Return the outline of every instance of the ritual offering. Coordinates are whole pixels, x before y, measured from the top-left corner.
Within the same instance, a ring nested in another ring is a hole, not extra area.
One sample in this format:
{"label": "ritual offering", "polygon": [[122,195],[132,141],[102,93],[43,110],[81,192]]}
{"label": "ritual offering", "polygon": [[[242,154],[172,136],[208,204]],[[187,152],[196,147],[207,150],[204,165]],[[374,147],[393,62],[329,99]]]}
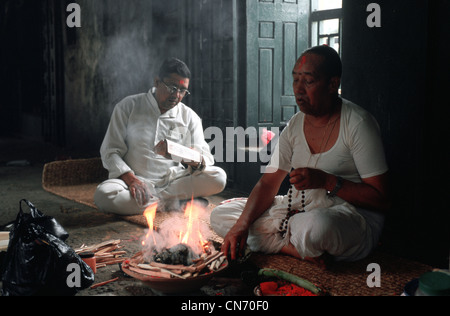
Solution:
{"label": "ritual offering", "polygon": [[324,291],[311,282],[309,281],[281,270],[271,269],[261,269],[258,273],[259,276],[267,279],[259,284],[254,291],[255,295],[260,296],[322,296],[327,294]]}
{"label": "ritual offering", "polygon": [[142,242],[143,249],[128,260],[123,262],[122,269],[128,275],[141,281],[153,290],[165,293],[179,293],[191,291],[199,288],[204,285],[214,276],[225,270],[229,264],[223,253],[215,249],[212,243],[206,239],[208,230],[200,220],[204,209],[192,201],[187,203],[184,215],[170,217],[158,228],[154,227],[153,222],[156,215],[157,204],[150,205],[144,213],[149,227],[148,232]]}

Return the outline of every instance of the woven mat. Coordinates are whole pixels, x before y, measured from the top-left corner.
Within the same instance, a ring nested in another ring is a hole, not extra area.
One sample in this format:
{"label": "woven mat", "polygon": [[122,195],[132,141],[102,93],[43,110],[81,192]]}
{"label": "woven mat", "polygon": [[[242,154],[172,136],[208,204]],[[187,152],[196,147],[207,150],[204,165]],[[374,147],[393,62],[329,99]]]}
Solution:
{"label": "woven mat", "polygon": [[90,207],[97,209],[93,199],[97,185],[104,181],[108,178],[108,172],[103,168],[101,158],[92,158],[90,159],[85,159],[58,161],[45,164],[42,176],[42,186],[44,190],[51,193]]}
{"label": "woven mat", "polygon": [[[402,294],[405,285],[415,278],[428,271],[433,270],[430,266],[377,251],[374,251],[371,255],[364,259],[357,262],[334,262],[325,270],[312,263],[300,260],[289,256],[281,255],[274,255],[252,254],[249,260],[257,266],[261,268],[269,268],[282,270],[308,280],[325,290],[329,294],[333,296],[397,296]],[[366,271],[369,263],[377,263],[380,267],[381,273],[380,277],[381,287],[368,287],[367,281],[373,270]]]}

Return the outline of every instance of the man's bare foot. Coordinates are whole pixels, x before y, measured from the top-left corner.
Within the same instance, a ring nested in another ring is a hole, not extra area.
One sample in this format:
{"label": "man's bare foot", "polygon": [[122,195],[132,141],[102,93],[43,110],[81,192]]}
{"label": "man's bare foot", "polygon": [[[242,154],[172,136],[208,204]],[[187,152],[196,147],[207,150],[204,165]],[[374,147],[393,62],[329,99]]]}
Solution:
{"label": "man's bare foot", "polygon": [[303,258],[298,252],[294,246],[290,243],[289,244],[285,246],[281,249],[280,253],[289,255],[306,261],[314,264],[318,266],[323,270],[326,270],[330,263],[332,259],[332,258],[328,253],[324,253],[322,256],[311,258],[313,257],[307,257]]}

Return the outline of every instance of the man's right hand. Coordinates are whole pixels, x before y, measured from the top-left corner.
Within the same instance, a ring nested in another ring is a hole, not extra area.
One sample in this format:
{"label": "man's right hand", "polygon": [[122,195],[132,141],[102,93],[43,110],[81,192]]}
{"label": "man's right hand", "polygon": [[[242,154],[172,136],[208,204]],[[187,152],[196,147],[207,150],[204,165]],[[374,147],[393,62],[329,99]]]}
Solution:
{"label": "man's right hand", "polygon": [[147,185],[136,177],[133,173],[126,173],[120,177],[127,185],[129,189],[131,195],[136,201],[139,207],[145,207],[153,197]]}
{"label": "man's right hand", "polygon": [[230,230],[225,237],[222,245],[221,250],[224,254],[226,256],[230,255],[232,261],[243,255],[247,242],[249,231],[248,229],[236,223]]}

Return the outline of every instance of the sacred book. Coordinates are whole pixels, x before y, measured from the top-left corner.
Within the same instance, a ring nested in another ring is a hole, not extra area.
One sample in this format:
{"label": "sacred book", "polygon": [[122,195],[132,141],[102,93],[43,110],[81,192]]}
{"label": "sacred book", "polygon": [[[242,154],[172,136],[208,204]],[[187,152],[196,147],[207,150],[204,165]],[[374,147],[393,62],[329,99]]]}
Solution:
{"label": "sacred book", "polygon": [[202,158],[200,153],[192,149],[174,142],[166,139],[160,142],[155,146],[154,151],[158,154],[173,160],[177,162],[188,162],[201,163]]}

